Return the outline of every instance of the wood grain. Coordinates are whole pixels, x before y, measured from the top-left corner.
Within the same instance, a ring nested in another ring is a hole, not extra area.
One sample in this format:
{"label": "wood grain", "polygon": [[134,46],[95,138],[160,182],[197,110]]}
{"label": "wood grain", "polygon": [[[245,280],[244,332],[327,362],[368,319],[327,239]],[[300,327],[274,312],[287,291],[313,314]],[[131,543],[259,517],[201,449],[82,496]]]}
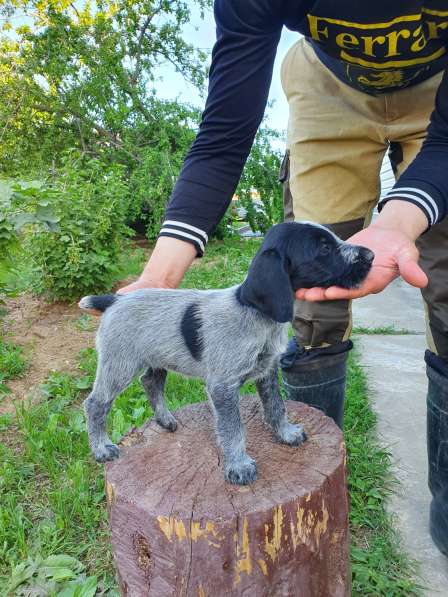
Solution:
{"label": "wood grain", "polygon": [[287,402],[290,421],[302,423],[309,438],[302,446],[295,448],[276,443],[262,420],[261,406],[257,397],[249,396],[241,399],[241,412],[246,428],[248,453],[258,461],[258,479],[252,486],[243,487],[230,485],[224,481],[220,451],[216,446],[211,409],[207,403],[186,406],[177,411],[178,431],[172,434],[162,429],[153,421],[123,439],[120,459],[106,465],[106,483],[114,557],[122,594],[134,597],[155,597],[176,596],[219,597],[227,595],[305,597],[337,597],[351,594],[348,558],[348,507],[345,464],[345,447],[341,432],[333,422],[318,411],[300,403]]}

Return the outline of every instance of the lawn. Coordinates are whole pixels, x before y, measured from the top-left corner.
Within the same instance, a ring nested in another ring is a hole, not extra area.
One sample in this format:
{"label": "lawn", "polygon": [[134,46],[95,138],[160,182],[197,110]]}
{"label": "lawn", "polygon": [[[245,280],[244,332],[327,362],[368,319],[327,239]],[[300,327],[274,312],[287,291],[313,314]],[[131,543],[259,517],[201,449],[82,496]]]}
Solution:
{"label": "lawn", "polygon": [[[92,349],[86,349],[78,356],[79,365],[77,374],[53,372],[42,386],[42,400],[36,404],[16,404],[16,413],[0,417],[0,594],[23,595],[57,595],[61,597],[84,597],[96,595],[118,595],[110,551],[102,467],[93,462],[88,449],[82,402],[92,383],[95,371],[96,355]],[[350,361],[345,436],[347,441],[351,514],[353,595],[361,596],[405,596],[418,594],[418,587],[414,576],[415,568],[400,548],[397,531],[385,510],[385,501],[392,485],[389,454],[378,445],[375,433],[375,417],[370,407],[365,378],[354,353]],[[223,287],[242,281],[259,241],[232,239],[211,243],[206,255],[191,268],[183,285],[201,288]],[[109,419],[112,439],[116,441],[132,427],[142,424],[152,414],[139,382],[135,382],[116,400]],[[201,382],[169,374],[166,390],[167,403],[171,409],[205,399]],[[3,379],[23,372],[24,365],[15,373],[9,357],[14,348],[9,345],[0,366],[5,369]],[[78,325],[85,326],[89,323],[84,316]]]}

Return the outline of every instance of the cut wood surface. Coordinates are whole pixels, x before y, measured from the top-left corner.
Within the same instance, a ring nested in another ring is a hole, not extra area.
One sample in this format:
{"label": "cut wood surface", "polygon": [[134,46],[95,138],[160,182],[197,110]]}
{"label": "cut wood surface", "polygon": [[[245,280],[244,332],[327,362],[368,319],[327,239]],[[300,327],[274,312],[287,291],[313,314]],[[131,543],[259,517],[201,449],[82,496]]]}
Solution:
{"label": "cut wood surface", "polygon": [[122,594],[132,597],[161,597],[176,596],[219,597],[229,595],[252,597],[274,596],[295,597],[337,597],[351,594],[348,551],[348,506],[343,435],[333,422],[318,411],[300,403],[286,402],[290,420],[303,424],[309,439],[298,448],[277,444],[262,420],[262,410],[258,398],[251,396],[241,399],[241,412],[246,428],[248,453],[257,460],[258,480],[246,488],[224,482],[221,456],[215,441],[213,416],[207,403],[186,406],[175,412],[179,429],[173,434],[162,429],[153,421],[128,435],[122,442],[121,458],[106,465],[106,482],[114,558]]}

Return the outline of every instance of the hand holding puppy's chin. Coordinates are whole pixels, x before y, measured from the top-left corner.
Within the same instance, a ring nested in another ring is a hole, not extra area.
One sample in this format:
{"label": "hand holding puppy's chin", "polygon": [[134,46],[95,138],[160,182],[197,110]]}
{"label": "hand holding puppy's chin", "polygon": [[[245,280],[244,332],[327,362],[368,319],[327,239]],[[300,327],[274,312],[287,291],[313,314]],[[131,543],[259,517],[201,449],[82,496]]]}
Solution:
{"label": "hand holding puppy's chin", "polygon": [[352,236],[347,242],[353,244],[364,246],[373,251],[375,256],[371,269],[366,278],[358,287],[348,288],[333,286],[326,288],[317,287],[306,289],[302,288],[297,290],[295,294],[296,298],[312,302],[329,300],[354,299],[381,292],[395,279],[400,276],[409,284],[418,288],[424,288],[428,283],[428,278],[418,264],[419,253],[413,241],[406,235],[399,230],[384,228],[373,223],[367,228]]}

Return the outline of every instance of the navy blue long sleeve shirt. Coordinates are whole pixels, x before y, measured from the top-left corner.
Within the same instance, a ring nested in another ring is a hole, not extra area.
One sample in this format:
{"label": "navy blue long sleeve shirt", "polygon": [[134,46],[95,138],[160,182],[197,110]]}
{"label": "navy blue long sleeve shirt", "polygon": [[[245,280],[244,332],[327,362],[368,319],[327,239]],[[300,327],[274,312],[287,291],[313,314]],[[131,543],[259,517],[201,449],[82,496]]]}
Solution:
{"label": "navy blue long sleeve shirt", "polygon": [[[225,213],[235,190],[266,106],[278,42],[284,26],[305,35],[312,44],[320,60],[339,78],[349,85],[365,93],[380,94],[416,84],[445,69],[448,64],[448,0],[406,1],[375,0],[374,4],[353,0],[215,0],[214,7],[217,37],[210,70],[208,95],[198,134],[186,158],[166,210],[165,220],[159,235],[178,238],[195,244],[198,254],[202,254],[209,235]],[[446,71],[439,88],[426,139],[418,155],[383,201],[398,197],[417,205],[423,210],[430,226],[442,220],[448,212],[448,77]]]}

